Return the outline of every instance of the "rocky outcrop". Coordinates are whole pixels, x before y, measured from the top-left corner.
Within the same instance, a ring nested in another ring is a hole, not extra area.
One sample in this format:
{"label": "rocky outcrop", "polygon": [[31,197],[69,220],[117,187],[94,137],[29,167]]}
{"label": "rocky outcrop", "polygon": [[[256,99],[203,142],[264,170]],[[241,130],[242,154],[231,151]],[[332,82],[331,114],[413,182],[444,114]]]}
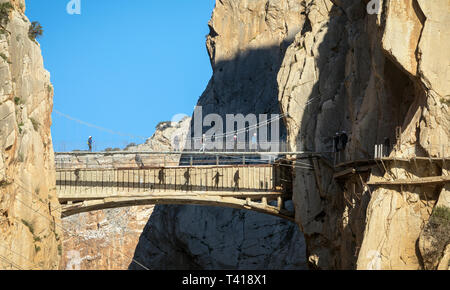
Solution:
{"label": "rocky outcrop", "polygon": [[161,152],[168,151],[181,151],[183,148],[182,144],[185,144],[191,120],[192,119],[186,116],[177,122],[168,121],[164,122],[160,122],[156,127],[156,130],[153,136],[147,140],[144,144],[141,144],[133,146],[129,146],[124,150],[131,151],[157,151]]}
{"label": "rocky outcrop", "polygon": [[60,238],[62,234],[59,205],[56,195],[53,152],[50,132],[53,90],[49,74],[44,68],[39,44],[28,36],[30,22],[24,14],[25,4],[23,0],[6,1],[2,0],[0,4],[0,114],[0,269],[58,269],[61,244]]}
{"label": "rocky outcrop", "polygon": [[136,246],[143,229],[152,213],[154,206],[139,206],[135,207],[110,209],[80,214],[68,217],[62,220],[63,226],[66,231],[63,237],[64,245],[64,249],[61,261],[61,269],[70,270],[122,270],[126,269],[130,263],[134,263],[132,260]]}
{"label": "rocky outcrop", "polygon": [[[234,209],[192,206],[157,206],[141,238],[136,251],[135,258],[146,263],[149,268],[159,269],[305,269],[304,256],[304,241],[301,233],[296,225],[274,217]],[[217,2],[209,24],[210,32],[206,41],[213,71],[213,75],[205,91],[198,101],[198,105],[203,107],[203,116],[212,113],[217,114],[223,117],[227,114],[279,114],[277,75],[286,49],[296,34],[302,30],[304,21],[302,1],[281,0],[275,1],[223,0]],[[286,135],[283,127],[280,135]],[[136,264],[129,267],[137,270]]]}
{"label": "rocky outcrop", "polygon": [[450,196],[449,185],[446,185],[442,191],[432,213],[430,218],[421,233],[418,245],[420,250],[424,269],[433,270],[450,270],[450,234],[449,236],[450,228]]}
{"label": "rocky outcrop", "polygon": [[303,8],[300,1],[291,1],[285,0],[269,1],[227,0],[225,1],[217,1],[209,24],[210,32],[206,41],[213,71],[213,75],[205,91],[198,101],[198,105],[203,107],[203,115],[214,113],[225,117],[225,114],[262,114],[279,113],[279,108],[277,100],[278,88],[276,77],[285,53],[286,48],[303,26],[304,17],[301,13]]}
{"label": "rocky outcrop", "polygon": [[[448,25],[449,0],[433,1],[408,0],[402,1],[383,1],[379,15],[369,15],[366,11],[367,1],[336,1],[305,1],[305,13],[309,28],[296,35],[294,42],[288,49],[278,76],[279,98],[283,113],[287,114],[286,123],[290,148],[297,151],[333,152],[333,137],[336,132],[347,131],[350,136],[349,144],[339,161],[373,158],[374,144],[383,144],[385,137],[397,142],[395,149],[388,153],[393,157],[432,156],[437,157],[448,156],[449,120],[448,108],[449,96],[449,52],[437,43],[449,43],[449,35],[443,27]],[[335,268],[380,269],[416,269],[424,267],[418,243],[419,237],[437,201],[446,191],[438,186],[415,186],[370,188],[365,184],[369,179],[380,174],[383,179],[409,179],[419,177],[446,175],[446,167],[438,163],[416,167],[413,163],[390,164],[385,173],[374,170],[339,181],[333,178],[334,171],[329,166],[335,155],[324,153],[321,164],[321,185],[326,194],[320,197],[313,174],[304,170],[296,170],[294,178],[294,203],[296,207],[296,220],[304,232],[308,247],[308,260],[311,267],[324,269]]]}

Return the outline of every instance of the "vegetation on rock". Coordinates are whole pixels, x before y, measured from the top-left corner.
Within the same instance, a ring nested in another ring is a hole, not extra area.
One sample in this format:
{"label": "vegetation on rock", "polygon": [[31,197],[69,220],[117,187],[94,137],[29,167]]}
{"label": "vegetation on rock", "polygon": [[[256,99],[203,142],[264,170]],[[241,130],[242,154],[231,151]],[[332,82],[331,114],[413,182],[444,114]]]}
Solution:
{"label": "vegetation on rock", "polygon": [[423,253],[423,261],[439,261],[446,247],[450,242],[450,207],[440,206],[434,209],[428,223],[424,229],[424,233],[428,238],[431,242],[431,246],[427,251]]}
{"label": "vegetation on rock", "polygon": [[39,22],[35,21],[33,21],[30,26],[28,36],[29,34],[30,39],[34,41],[38,38],[43,35],[43,28]]}
{"label": "vegetation on rock", "polygon": [[[0,3],[0,25],[3,26],[8,24],[9,20],[9,15],[11,11],[13,8],[12,4],[10,2]],[[4,27],[1,28],[4,29]]]}

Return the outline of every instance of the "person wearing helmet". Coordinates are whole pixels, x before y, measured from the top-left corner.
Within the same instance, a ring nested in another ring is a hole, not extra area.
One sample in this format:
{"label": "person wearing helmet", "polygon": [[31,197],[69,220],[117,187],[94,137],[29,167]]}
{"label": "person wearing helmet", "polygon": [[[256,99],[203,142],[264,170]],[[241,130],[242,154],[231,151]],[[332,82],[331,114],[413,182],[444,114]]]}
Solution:
{"label": "person wearing helmet", "polygon": [[87,143],[89,148],[89,151],[92,152],[92,145],[93,143],[92,136],[89,136]]}
{"label": "person wearing helmet", "polygon": [[339,152],[340,150],[339,151],[340,147],[339,145],[340,143],[340,134],[337,132],[334,137],[333,139],[334,143],[334,146],[335,152]]}
{"label": "person wearing helmet", "polygon": [[144,164],[140,155],[138,154],[136,154],[135,157],[135,161],[137,166],[142,169],[144,166]]}
{"label": "person wearing helmet", "polygon": [[341,136],[340,134],[341,148],[343,150],[347,149],[346,148],[346,146],[348,142],[348,136],[346,132],[347,131],[342,131]]}
{"label": "person wearing helmet", "polygon": [[384,140],[384,146],[385,154],[383,154],[387,157],[389,157],[391,150],[391,142],[389,138],[387,137],[385,137]]}

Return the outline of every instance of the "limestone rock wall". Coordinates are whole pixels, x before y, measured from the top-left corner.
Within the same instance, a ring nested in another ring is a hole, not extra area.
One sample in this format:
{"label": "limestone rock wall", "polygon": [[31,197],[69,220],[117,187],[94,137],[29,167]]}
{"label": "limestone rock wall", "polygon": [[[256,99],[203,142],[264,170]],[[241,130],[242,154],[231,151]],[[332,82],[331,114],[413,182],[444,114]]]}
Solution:
{"label": "limestone rock wall", "polygon": [[[59,206],[56,195],[52,141],[50,131],[53,90],[49,74],[44,68],[39,44],[28,37],[30,22],[24,14],[25,4],[23,0],[13,0],[12,9],[2,15],[0,30],[0,195],[0,269],[57,269],[59,264],[59,256],[62,252],[60,239],[62,235]],[[9,1],[1,0],[0,5]]]}
{"label": "limestone rock wall", "polygon": [[198,105],[203,107],[203,114],[215,113],[224,116],[228,114],[248,114],[279,113],[279,108],[277,100],[278,88],[276,77],[285,53],[286,48],[292,41],[295,35],[302,29],[305,18],[302,14],[302,9],[301,1],[286,0],[266,1],[232,0],[217,1],[209,24],[210,30],[206,43],[213,70],[213,75],[206,89],[198,101]]}
{"label": "limestone rock wall", "polygon": [[[63,236],[64,246],[60,269],[67,270],[125,270],[132,261],[136,246],[143,229],[152,213],[154,206],[140,206],[124,208],[110,209],[79,214],[62,219],[64,228],[68,231]],[[140,265],[136,264],[139,269]]]}
{"label": "limestone rock wall", "polygon": [[[399,145],[388,154],[392,157],[431,156],[448,156],[449,120],[449,50],[444,48],[450,43],[448,30],[450,2],[446,0],[434,1],[407,0],[397,1],[382,1],[380,14],[369,15],[366,11],[367,1],[304,1],[309,28],[296,35],[295,40],[288,49],[278,76],[279,98],[283,113],[287,113],[286,124],[290,149],[320,152],[333,151],[333,137],[336,132],[347,131],[350,137],[349,144],[340,161],[374,157],[374,144],[383,144],[384,137]],[[303,170],[296,170],[294,178],[294,201],[296,208],[296,220],[303,230],[307,243],[309,265],[314,268],[403,269],[416,269],[425,267],[418,239],[439,198],[446,191],[440,187],[415,186],[371,188],[364,183],[377,174],[376,170],[340,182],[333,179],[334,170],[327,165],[333,162],[334,154],[324,153],[325,162],[319,163],[325,195],[320,198],[313,173]],[[445,166],[437,164],[417,168],[413,163],[389,165],[385,179],[422,177],[446,174]],[[446,263],[438,260],[433,265]]]}

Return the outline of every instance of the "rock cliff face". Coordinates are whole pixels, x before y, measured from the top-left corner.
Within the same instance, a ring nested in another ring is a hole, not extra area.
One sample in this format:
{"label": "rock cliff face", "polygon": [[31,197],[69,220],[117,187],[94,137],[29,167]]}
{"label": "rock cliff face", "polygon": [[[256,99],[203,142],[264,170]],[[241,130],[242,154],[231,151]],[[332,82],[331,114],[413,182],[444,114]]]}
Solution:
{"label": "rock cliff face", "polygon": [[0,156],[0,269],[58,269],[61,250],[61,243],[59,239],[62,235],[59,206],[56,194],[52,142],[50,133],[53,90],[49,74],[44,68],[39,44],[28,36],[30,23],[24,14],[25,4],[23,0],[6,1],[0,0],[0,7]]}
{"label": "rock cliff face", "polygon": [[134,207],[102,210],[79,214],[62,219],[63,228],[68,231],[63,237],[64,250],[62,256],[60,269],[71,270],[125,270],[131,262],[136,246],[143,229],[152,213],[154,206],[140,206]]}
{"label": "rock cliff face", "polygon": [[[152,214],[154,205],[103,210],[75,215],[62,219],[62,225],[66,231],[63,237],[64,250],[61,261],[61,269],[74,270],[120,270],[127,269],[131,262],[138,269],[143,269],[139,264],[143,262],[136,258],[136,263],[132,261],[136,246],[144,228]],[[119,167],[139,167],[141,162],[146,166],[177,165],[181,156],[174,155],[164,158],[158,155],[142,156],[137,163],[135,155],[121,155],[119,151],[113,151],[111,156],[98,155],[80,156],[58,156],[55,161],[58,167],[92,168]],[[143,144],[126,147],[127,151],[170,151],[174,149],[172,145],[174,137],[178,136],[181,144],[185,140],[190,124],[190,118],[186,118],[177,123],[163,122],[158,125],[153,136]]]}
{"label": "rock cliff face", "polygon": [[203,107],[203,115],[214,113],[225,117],[225,114],[262,114],[279,113],[279,106],[276,97],[278,93],[278,86],[276,77],[283,59],[286,48],[293,41],[294,37],[303,28],[304,15],[301,14],[303,8],[300,1],[285,0],[271,1],[226,0],[217,2],[209,24],[210,31],[206,43],[213,71],[213,75],[205,91],[198,101],[198,105]]}
{"label": "rock cliff face", "polygon": [[[381,1],[380,14],[370,16],[366,11],[367,1],[304,1],[308,28],[296,35],[295,40],[288,49],[278,76],[279,98],[283,113],[287,113],[286,122],[290,149],[323,152],[333,151],[333,137],[336,132],[347,131],[351,139],[340,161],[373,158],[374,144],[383,144],[386,137],[398,144],[388,154],[392,157],[428,156],[433,157],[448,156],[450,81],[449,50],[442,48],[450,43],[448,30],[450,2],[446,0],[434,1],[411,0],[393,1]],[[313,268],[406,269],[448,267],[448,249],[444,243],[435,257],[437,261],[425,261],[424,257],[431,251],[426,230],[419,244],[419,238],[436,204],[449,194],[446,186],[391,186],[371,188],[366,185],[366,181],[378,175],[386,180],[448,175],[446,163],[418,164],[411,162],[390,163],[386,171],[364,173],[339,182],[333,179],[333,171],[324,161],[321,165],[321,186],[325,192],[324,197],[319,195],[313,175],[308,171],[296,170],[294,178],[294,201],[296,208],[296,219],[305,234],[308,247],[308,261]],[[333,160],[333,155],[325,156]]]}

